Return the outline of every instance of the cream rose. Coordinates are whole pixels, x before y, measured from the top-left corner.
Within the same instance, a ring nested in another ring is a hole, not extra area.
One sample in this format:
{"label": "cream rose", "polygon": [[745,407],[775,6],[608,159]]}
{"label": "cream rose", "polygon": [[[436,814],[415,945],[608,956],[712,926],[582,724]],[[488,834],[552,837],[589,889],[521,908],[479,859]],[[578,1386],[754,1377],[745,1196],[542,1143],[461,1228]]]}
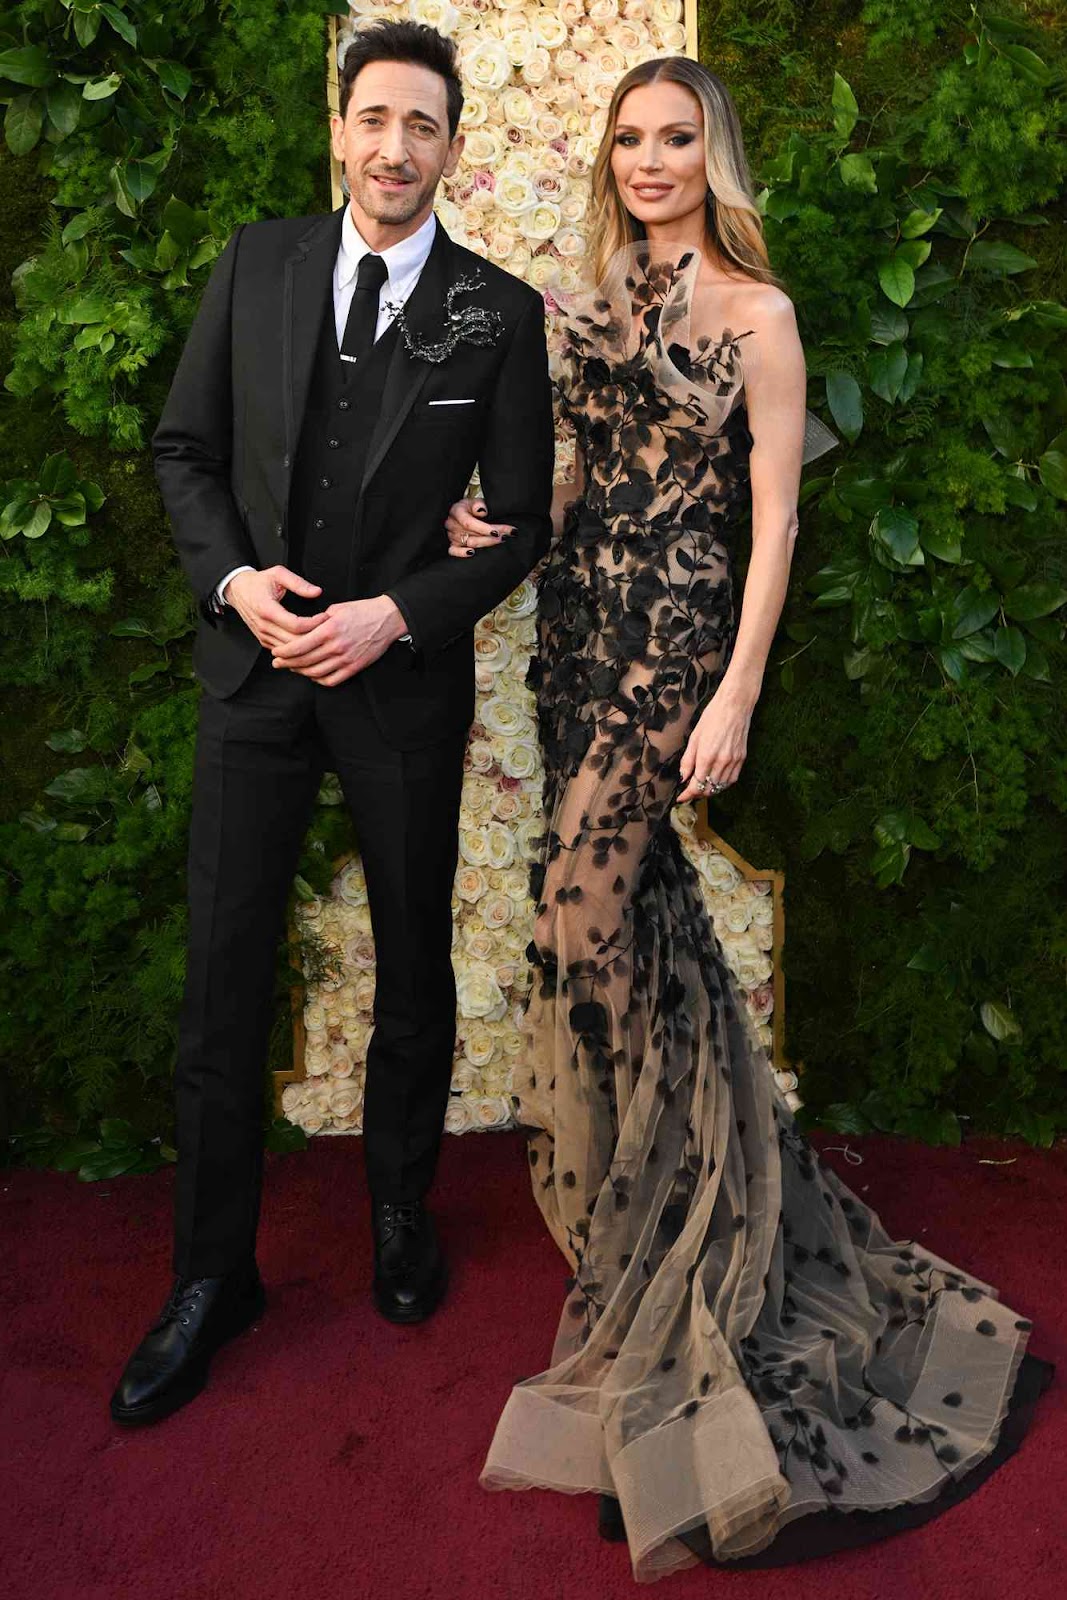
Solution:
{"label": "cream rose", "polygon": [[489,861],[489,847],[485,829],[477,827],[461,827],[459,835],[459,848],[462,859],[470,865],[481,866]]}
{"label": "cream rose", "polygon": [[464,930],[462,939],[464,953],[471,962],[486,963],[492,959],[494,952],[494,937],[484,922],[475,921],[470,923]]}
{"label": "cream rose", "polygon": [[330,1114],[336,1118],[349,1118],[362,1107],[362,1092],[358,1087],[347,1083],[338,1083],[333,1087],[330,1097]]}
{"label": "cream rose", "polygon": [[501,929],[511,922],[514,915],[514,905],[508,896],[497,893],[485,897],[479,902],[478,911],[487,929],[493,932]]}
{"label": "cream rose", "polygon": [[500,108],[506,123],[525,130],[532,125],[534,117],[534,107],[529,94],[523,89],[514,86],[505,89],[500,98]]}
{"label": "cream rose", "polygon": [[465,1100],[461,1095],[450,1098],[445,1114],[444,1121],[445,1132],[452,1134],[460,1134],[470,1130],[473,1126],[473,1118]]}
{"label": "cream rose", "polygon": [[488,115],[489,103],[486,95],[468,90],[461,113],[461,124],[465,131],[479,127],[484,124]]}
{"label": "cream rose", "polygon": [[524,82],[533,87],[544,85],[551,72],[552,62],[549,53],[544,47],[537,45],[530,50],[522,63],[520,70]]}
{"label": "cream rose", "polygon": [[454,1065],[451,1081],[451,1092],[457,1094],[480,1093],[482,1088],[481,1075],[476,1066],[465,1060]]}
{"label": "cream rose", "polygon": [[464,81],[477,91],[492,92],[500,89],[507,83],[511,70],[511,64],[506,44],[483,31],[476,36],[466,36],[460,46],[461,70]]}
{"label": "cream rose", "polygon": [[409,0],[409,14],[413,20],[433,28],[448,37],[456,30],[459,20],[459,10],[447,0]]}
{"label": "cream rose", "polygon": [[673,53],[684,51],[686,43],[686,32],[682,23],[674,22],[656,25],[660,48]]}
{"label": "cream rose", "polygon": [[494,192],[495,203],[506,216],[522,217],[537,206],[537,196],[530,178],[513,171],[498,178]]}
{"label": "cream rose", "polygon": [[473,1101],[472,1106],[473,1119],[476,1126],[486,1130],[500,1128],[508,1125],[511,1120],[509,1104],[501,1097],[484,1097]]}
{"label": "cream rose", "polygon": [[471,129],[466,133],[465,146],[462,159],[464,168],[479,169],[490,168],[500,160],[502,152],[502,139],[495,128],[478,126]]}
{"label": "cream rose", "polygon": [[454,884],[455,894],[465,903],[473,904],[486,892],[487,884],[483,873],[479,867],[470,865],[460,866]]}
{"label": "cream rose", "polygon": [[466,1032],[463,1042],[463,1052],[465,1060],[475,1069],[485,1068],[492,1060],[496,1050],[496,1039],[486,1027],[473,1024]]}
{"label": "cream rose", "polygon": [[498,794],[494,800],[492,810],[495,818],[506,825],[516,820],[523,813],[523,801],[519,794],[509,791],[505,791]]}
{"label": "cream rose", "polygon": [[491,746],[488,741],[483,738],[471,740],[468,746],[467,755],[470,771],[477,773],[487,773],[495,762]]}
{"label": "cream rose", "polygon": [[472,967],[457,977],[457,1004],[460,1014],[465,1018],[498,1020],[506,1013],[507,1003],[494,975],[486,967]]}

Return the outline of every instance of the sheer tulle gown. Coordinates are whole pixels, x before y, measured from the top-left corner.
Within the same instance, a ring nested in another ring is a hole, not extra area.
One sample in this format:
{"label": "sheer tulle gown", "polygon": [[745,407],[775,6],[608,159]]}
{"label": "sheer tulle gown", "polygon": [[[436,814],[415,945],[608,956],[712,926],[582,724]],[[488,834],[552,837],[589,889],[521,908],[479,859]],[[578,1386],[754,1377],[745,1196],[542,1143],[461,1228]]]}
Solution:
{"label": "sheer tulle gown", "polygon": [[[616,257],[608,282],[566,308],[559,399],[577,431],[588,479],[539,580],[539,653],[532,666],[544,756],[546,836],[534,870],[536,979],[527,1015],[529,1054],[515,1076],[516,1115],[528,1131],[533,1193],[572,1271],[549,1369],[515,1386],[498,1425],[481,1480],[489,1488],[545,1487],[617,1496],[637,1579],[651,1579],[691,1562],[793,1559],[890,1531],[950,1502],[953,1489],[993,1454],[1009,1410],[1031,1326],[986,1283],[917,1245],[892,1240],[870,1209],[818,1161],[783,1101],[670,822],[682,750],[729,661],[738,610],[730,557],[749,472],[744,370],[758,355],[750,329],[726,327],[696,290],[697,257],[653,262],[638,245]],[[805,1538],[789,1542],[782,1530],[802,1517]],[[1050,1374],[1029,1357],[1034,1392]]]}

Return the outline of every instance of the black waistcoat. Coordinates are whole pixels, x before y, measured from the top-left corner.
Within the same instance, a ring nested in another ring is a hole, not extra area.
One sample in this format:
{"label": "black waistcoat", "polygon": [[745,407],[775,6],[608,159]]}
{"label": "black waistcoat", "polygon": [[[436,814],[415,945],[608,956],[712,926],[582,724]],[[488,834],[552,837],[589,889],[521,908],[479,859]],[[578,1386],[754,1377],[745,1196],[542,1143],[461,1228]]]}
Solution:
{"label": "black waistcoat", "polygon": [[387,372],[398,334],[394,321],[357,365],[342,364],[338,350],[332,292],[327,295],[293,472],[290,497],[288,566],[323,589],[321,598],[304,603],[288,596],[289,608],[309,615],[331,604],[356,597],[350,587],[355,542],[358,536],[360,489],[370,440],[380,409]]}

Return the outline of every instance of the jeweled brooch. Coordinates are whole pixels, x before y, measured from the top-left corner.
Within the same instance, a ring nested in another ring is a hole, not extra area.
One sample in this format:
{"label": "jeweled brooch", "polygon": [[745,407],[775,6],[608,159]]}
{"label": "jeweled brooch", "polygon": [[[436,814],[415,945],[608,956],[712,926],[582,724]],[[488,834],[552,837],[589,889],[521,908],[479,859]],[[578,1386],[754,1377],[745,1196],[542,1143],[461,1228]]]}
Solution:
{"label": "jeweled brooch", "polygon": [[479,291],[485,287],[485,280],[476,272],[457,279],[446,291],[444,337],[436,342],[422,340],[412,332],[407,322],[402,303],[385,302],[396,321],[407,352],[414,358],[440,364],[450,357],[462,341],[484,347],[492,345],[500,336],[504,320],[498,311],[472,306],[455,309],[454,301],[460,295]]}

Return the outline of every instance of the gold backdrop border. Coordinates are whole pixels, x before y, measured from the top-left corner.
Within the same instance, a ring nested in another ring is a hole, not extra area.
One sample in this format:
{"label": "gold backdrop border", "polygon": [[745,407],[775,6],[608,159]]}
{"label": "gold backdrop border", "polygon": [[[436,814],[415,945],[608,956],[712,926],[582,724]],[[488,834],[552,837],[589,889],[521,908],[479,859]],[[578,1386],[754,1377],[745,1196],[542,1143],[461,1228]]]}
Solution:
{"label": "gold backdrop border", "polygon": [[[697,837],[720,853],[749,881],[767,881],[771,882],[773,907],[772,982],[774,1001],[772,1024],[772,1066],[777,1071],[799,1071],[799,1065],[789,1062],[785,1052],[785,979],[783,961],[785,934],[785,873],[779,869],[761,869],[754,867],[713,830],[705,815],[701,816],[698,809]],[[290,994],[293,1032],[293,1067],[273,1074],[276,1112],[280,1116],[282,1092],[289,1083],[306,1081],[305,1059],[306,1041],[304,1014],[307,986],[297,981]],[[331,115],[339,111],[339,80],[337,60],[338,17],[330,15],[328,23],[327,66],[327,103]],[[698,59],[698,0],[684,0],[684,22],[688,56]],[[330,165],[333,205],[338,208],[343,200],[340,165],[333,154],[331,145]],[[334,878],[356,855],[355,851],[338,858],[333,867]],[[289,936],[290,948],[297,953],[299,944],[296,926],[291,922]]]}

